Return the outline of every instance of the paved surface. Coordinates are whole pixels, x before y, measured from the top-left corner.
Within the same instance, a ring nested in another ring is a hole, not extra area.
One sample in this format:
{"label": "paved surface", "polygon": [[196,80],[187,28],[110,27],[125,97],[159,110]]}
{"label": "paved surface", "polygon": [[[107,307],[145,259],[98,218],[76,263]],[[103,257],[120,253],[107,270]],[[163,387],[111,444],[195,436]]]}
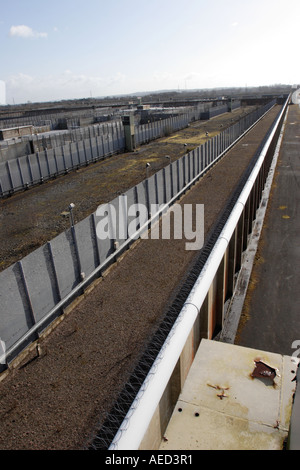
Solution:
{"label": "paved surface", "polygon": [[[175,450],[282,450],[287,440],[295,385],[294,381],[297,359],[282,355],[203,339],[196,355],[166,431],[160,449],[164,451]],[[268,366],[259,371],[259,376],[253,377],[258,370],[257,360]],[[270,372],[270,377],[260,374]]]}
{"label": "paved surface", "polygon": [[300,250],[299,240],[300,226],[300,195],[299,191],[300,177],[300,109],[298,105],[290,105],[274,178],[263,228],[244,306],[235,342],[236,344],[282,354],[291,355],[300,351],[300,293],[299,284]]}

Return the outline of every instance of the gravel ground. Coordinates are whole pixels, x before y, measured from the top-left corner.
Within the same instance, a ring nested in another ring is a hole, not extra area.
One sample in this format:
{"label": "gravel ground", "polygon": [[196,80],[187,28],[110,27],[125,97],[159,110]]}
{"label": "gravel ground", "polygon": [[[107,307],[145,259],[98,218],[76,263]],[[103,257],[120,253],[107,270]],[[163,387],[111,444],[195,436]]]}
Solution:
{"label": "gravel ground", "polygon": [[[50,449],[84,449],[91,441],[101,421],[110,408],[133,369],[145,344],[155,330],[193,259],[195,252],[185,250],[185,240],[149,240],[139,240],[95,285],[94,289],[87,295],[83,296],[61,323],[41,342],[41,352],[38,356],[34,351],[16,368],[11,370],[0,384],[0,414],[1,420],[0,449],[31,449],[35,450]],[[181,203],[189,204],[203,203],[205,208],[205,234],[209,230],[231,194],[279,109],[278,106],[216,165],[181,199]],[[2,203],[7,208],[14,199],[25,207],[24,196],[30,195],[31,191],[13,197]],[[51,187],[61,182],[57,179],[47,186]],[[64,187],[70,184],[65,180]],[[44,191],[45,186],[37,188]]]}

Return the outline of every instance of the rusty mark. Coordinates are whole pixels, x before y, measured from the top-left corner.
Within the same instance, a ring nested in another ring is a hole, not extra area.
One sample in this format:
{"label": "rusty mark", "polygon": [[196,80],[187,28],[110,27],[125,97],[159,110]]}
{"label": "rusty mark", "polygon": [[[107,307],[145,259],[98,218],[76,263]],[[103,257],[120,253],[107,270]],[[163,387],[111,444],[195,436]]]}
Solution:
{"label": "rusty mark", "polygon": [[225,394],[224,390],[221,390],[223,391],[219,394],[217,394],[217,398],[218,396],[222,401],[223,398],[227,398],[229,396]]}
{"label": "rusty mark", "polygon": [[230,388],[228,387],[224,387],[217,385],[213,385],[208,383],[207,386],[208,386],[215,389],[220,391],[222,393],[217,394],[217,397],[221,399],[226,398],[229,396],[225,394],[225,390],[227,390]]}
{"label": "rusty mark", "polygon": [[276,373],[276,369],[268,365],[260,360],[254,360],[255,364],[255,367],[252,373],[251,372],[251,377],[255,378],[268,379],[270,380],[273,385],[275,384],[274,380],[277,374]]}

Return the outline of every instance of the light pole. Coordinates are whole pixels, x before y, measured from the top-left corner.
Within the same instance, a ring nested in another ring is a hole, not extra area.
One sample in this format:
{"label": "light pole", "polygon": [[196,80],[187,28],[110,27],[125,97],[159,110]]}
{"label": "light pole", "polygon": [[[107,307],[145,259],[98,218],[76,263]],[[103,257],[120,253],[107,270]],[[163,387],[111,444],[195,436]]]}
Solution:
{"label": "light pole", "polygon": [[68,206],[70,217],[71,228],[72,227],[74,227],[74,223],[73,210],[75,206],[75,204],[74,203],[70,203],[69,208]]}
{"label": "light pole", "polygon": [[150,163],[146,163],[146,177],[147,179],[149,175],[148,174],[150,166],[151,167]]}

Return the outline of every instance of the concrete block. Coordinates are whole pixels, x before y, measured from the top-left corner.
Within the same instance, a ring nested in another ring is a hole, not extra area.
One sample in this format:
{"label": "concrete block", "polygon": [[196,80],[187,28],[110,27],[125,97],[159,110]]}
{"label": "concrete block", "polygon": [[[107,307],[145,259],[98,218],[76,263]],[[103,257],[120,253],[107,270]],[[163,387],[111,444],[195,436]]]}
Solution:
{"label": "concrete block", "polygon": [[264,426],[258,423],[252,422],[225,414],[203,407],[200,409],[195,405],[179,400],[176,410],[173,415],[172,421],[165,434],[165,439],[159,449],[164,451],[177,450],[281,450],[283,441],[285,437],[285,433],[276,429]]}
{"label": "concrete block", "polygon": [[[166,439],[161,444],[160,450],[181,449],[221,449],[225,450],[234,449],[250,449],[257,450],[282,449],[288,433],[295,382],[292,381],[295,376],[295,358],[220,342],[202,339],[201,343],[165,434]],[[253,377],[253,372],[256,366],[256,361],[260,361],[271,368],[264,371],[264,375],[259,377]],[[274,371],[274,379],[269,371]]]}

